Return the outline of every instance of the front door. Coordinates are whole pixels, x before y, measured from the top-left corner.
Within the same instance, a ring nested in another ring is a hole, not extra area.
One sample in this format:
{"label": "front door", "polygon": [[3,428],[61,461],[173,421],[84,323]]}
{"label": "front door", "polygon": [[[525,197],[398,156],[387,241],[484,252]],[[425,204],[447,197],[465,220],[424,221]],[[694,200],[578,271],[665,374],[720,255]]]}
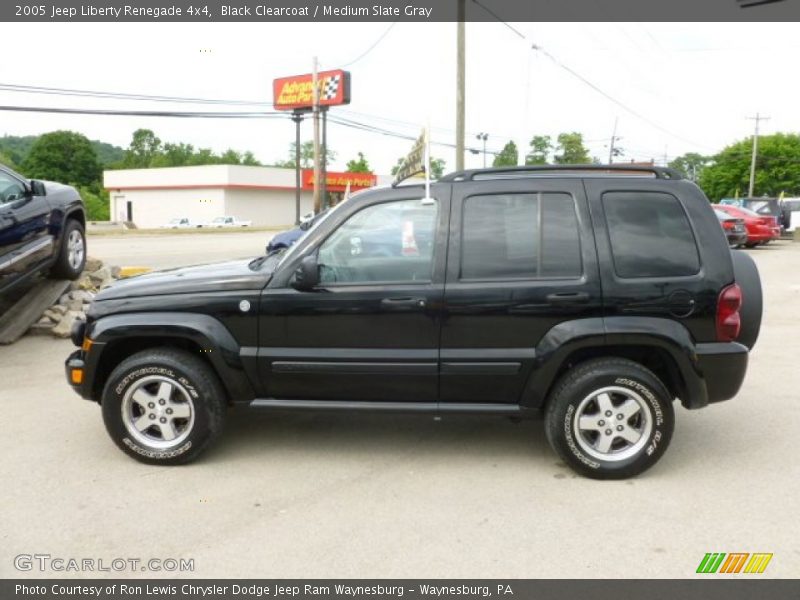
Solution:
{"label": "front door", "polygon": [[[269,398],[282,399],[436,403],[438,395],[438,352],[449,202],[447,186],[440,186],[441,196],[432,201],[421,200],[418,188],[389,190],[370,203],[343,205],[330,217],[340,224],[327,235],[300,251],[304,255],[316,254],[320,269],[320,283],[314,291],[297,291],[289,285],[268,286],[262,297],[258,359],[262,384]],[[308,235],[310,240],[316,236],[313,229]]]}
{"label": "front door", "polygon": [[10,283],[18,277],[27,273],[38,264],[48,259],[53,253],[53,237],[49,229],[49,220],[50,208],[45,197],[32,195],[26,188],[23,182],[5,171],[0,170],[0,287]]}

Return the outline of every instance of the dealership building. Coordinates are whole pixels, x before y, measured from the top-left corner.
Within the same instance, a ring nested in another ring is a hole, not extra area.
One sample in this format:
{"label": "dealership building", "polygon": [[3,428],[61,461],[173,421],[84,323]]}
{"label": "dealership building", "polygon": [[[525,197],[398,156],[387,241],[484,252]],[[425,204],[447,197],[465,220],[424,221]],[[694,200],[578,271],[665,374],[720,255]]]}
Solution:
{"label": "dealership building", "polygon": [[[157,228],[174,219],[185,217],[195,222],[206,222],[220,216],[234,216],[240,220],[251,221],[254,227],[289,227],[295,222],[296,210],[295,170],[290,168],[264,167],[233,165],[211,165],[205,166],[142,169],[110,170],[104,172],[104,186],[110,195],[110,220],[134,223],[137,228]],[[390,182],[390,178],[360,173],[342,173],[328,172],[326,179],[329,192],[344,191],[349,181],[351,192]],[[302,215],[312,211],[313,170],[304,168],[301,172],[300,211]]]}

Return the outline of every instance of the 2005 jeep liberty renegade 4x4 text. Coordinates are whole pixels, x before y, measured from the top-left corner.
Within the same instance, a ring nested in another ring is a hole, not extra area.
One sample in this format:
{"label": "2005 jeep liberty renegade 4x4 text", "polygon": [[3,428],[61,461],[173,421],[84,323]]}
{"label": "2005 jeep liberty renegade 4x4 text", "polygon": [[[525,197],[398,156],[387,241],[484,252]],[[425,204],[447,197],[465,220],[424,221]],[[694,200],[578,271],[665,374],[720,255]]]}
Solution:
{"label": "2005 jeep liberty renegade 4x4 text", "polygon": [[269,409],[412,412],[440,415],[463,413],[517,417],[543,415],[547,438],[557,453],[577,472],[597,479],[635,476],[654,464],[665,452],[673,432],[675,400],[692,410],[736,396],[761,324],[762,301],[759,274],[749,255],[731,250],[709,202],[697,186],[669,169],[595,166],[488,169],[452,173],[433,185],[428,199],[416,184],[366,191],[328,211],[296,245],[253,260],[170,270],[121,281],[97,295],[85,323],[77,323],[72,340],[80,347],[66,362],[67,379],[81,396],[100,403],[107,430],[118,446],[136,459],[153,464],[179,464],[195,459],[220,434],[229,406]]}

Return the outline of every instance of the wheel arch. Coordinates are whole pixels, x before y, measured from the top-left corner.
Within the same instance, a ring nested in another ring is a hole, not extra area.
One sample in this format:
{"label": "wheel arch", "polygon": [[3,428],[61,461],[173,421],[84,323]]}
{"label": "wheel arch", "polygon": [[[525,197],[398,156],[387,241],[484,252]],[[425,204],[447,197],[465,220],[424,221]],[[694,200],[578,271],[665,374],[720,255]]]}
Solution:
{"label": "wheel arch", "polygon": [[603,357],[617,357],[634,361],[654,372],[665,385],[673,398],[679,398],[686,408],[698,408],[708,404],[707,389],[698,369],[694,344],[687,329],[681,324],[669,319],[634,317],[600,318],[561,323],[550,330],[536,347],[536,364],[525,386],[521,404],[527,408],[542,409],[560,377],[570,369],[587,360]]}
{"label": "wheel arch", "polygon": [[113,369],[128,356],[149,348],[170,347],[181,349],[197,355],[213,370],[226,392],[228,403],[248,402],[256,396],[240,356],[239,348],[230,332],[219,321],[207,315],[190,315],[182,313],[141,313],[105,317],[94,322],[87,328],[87,336],[95,342],[97,355],[93,357],[92,380],[92,396],[99,402],[106,382]]}

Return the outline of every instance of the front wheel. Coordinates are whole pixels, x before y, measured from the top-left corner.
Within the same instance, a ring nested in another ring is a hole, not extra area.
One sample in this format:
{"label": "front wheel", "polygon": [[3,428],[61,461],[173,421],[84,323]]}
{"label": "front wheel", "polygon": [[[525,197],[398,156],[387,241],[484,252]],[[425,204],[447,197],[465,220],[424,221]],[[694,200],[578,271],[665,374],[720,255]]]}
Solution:
{"label": "front wheel", "polygon": [[664,453],[671,439],[674,427],[674,413],[671,396],[658,377],[641,365],[625,358],[593,359],[579,365],[565,374],[556,385],[548,401],[545,418],[546,433],[552,448],[577,472],[594,479],[621,479],[638,475],[654,465]]}
{"label": "front wheel", "polygon": [[165,348],[142,351],[127,358],[112,372],[106,384],[102,398],[102,410],[105,426],[113,441],[127,454],[144,463],[166,465],[184,464],[193,460],[222,432],[226,410],[225,394],[216,375],[205,361],[183,350]]}
{"label": "front wheel", "polygon": [[84,268],[86,260],[86,240],[83,226],[78,221],[70,219],[66,223],[62,235],[58,254],[55,262],[49,274],[54,278],[75,280],[79,277]]}

